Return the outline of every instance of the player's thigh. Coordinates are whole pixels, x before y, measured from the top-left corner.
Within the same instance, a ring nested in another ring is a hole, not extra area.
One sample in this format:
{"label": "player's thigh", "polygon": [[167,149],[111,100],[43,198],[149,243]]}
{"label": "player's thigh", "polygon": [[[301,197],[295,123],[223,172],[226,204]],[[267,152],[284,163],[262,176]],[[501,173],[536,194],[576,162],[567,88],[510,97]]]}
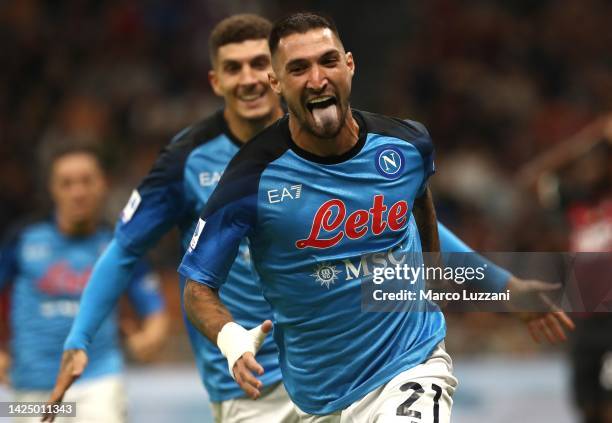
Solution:
{"label": "player's thigh", "polygon": [[428,360],[424,363],[399,374],[383,386],[371,392],[359,401],[353,404],[343,412],[342,423],[368,422],[373,423],[389,423],[393,422],[404,423],[416,422],[421,423],[449,423],[453,402],[452,397],[458,383],[452,372],[452,360],[440,345]]}
{"label": "player's thigh", "polygon": [[60,423],[77,423],[81,422],[94,423],[122,423],[127,421],[127,407],[125,399],[126,395],[122,379],[118,374],[109,376],[98,378],[75,385],[68,390],[63,401],[76,403],[76,418],[57,419],[56,421]]}
{"label": "player's thigh", "polygon": [[299,418],[293,404],[290,399],[282,383],[279,382],[263,390],[260,398],[255,401],[248,398],[240,398],[213,404],[213,413],[216,423],[295,423],[299,422]]}

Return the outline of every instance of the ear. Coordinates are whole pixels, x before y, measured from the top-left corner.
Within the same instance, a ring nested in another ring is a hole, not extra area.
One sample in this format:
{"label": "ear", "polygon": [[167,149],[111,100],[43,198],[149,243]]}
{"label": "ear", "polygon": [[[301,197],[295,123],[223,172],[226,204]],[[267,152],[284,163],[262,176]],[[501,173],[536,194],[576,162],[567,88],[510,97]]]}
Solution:
{"label": "ear", "polygon": [[353,75],[354,77],[355,68],[355,64],[353,56],[351,52],[347,52],[345,55],[347,67],[348,67],[352,77]]}
{"label": "ear", "polygon": [[215,70],[210,70],[208,73],[208,78],[212,88],[214,92],[217,96],[223,96],[223,94],[221,90],[219,80],[218,78]]}
{"label": "ear", "polygon": [[276,94],[280,96],[281,95],[281,91],[280,82],[277,78],[274,72],[269,72],[271,73],[268,73],[269,82],[272,89]]}

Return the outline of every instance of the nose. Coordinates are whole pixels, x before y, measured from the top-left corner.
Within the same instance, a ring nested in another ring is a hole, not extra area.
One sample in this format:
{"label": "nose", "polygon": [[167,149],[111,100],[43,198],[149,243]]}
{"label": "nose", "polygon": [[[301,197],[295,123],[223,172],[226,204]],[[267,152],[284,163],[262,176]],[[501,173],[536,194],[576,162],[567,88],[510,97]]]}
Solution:
{"label": "nose", "polygon": [[252,85],[257,83],[258,81],[257,79],[254,71],[250,66],[246,65],[247,66],[243,66],[240,75],[240,81],[239,81],[241,85]]}
{"label": "nose", "polygon": [[319,92],[324,90],[327,85],[327,78],[325,73],[319,65],[315,64],[315,65],[311,67],[307,84],[307,88],[310,88],[311,90]]}

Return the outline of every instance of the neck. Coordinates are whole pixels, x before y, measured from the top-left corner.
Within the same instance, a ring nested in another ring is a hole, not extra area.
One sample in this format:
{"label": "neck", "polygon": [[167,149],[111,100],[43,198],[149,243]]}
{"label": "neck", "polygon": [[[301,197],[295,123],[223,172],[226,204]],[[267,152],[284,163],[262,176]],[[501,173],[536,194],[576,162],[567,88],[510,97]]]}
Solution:
{"label": "neck", "polygon": [[256,120],[247,120],[238,116],[232,111],[227,108],[224,111],[224,118],[231,132],[240,142],[245,143],[274,122],[283,116],[283,111],[280,107],[276,107],[271,114]]}
{"label": "neck", "polygon": [[95,219],[85,221],[75,222],[60,214],[56,214],[56,222],[59,230],[63,235],[70,236],[82,236],[89,235],[94,233],[97,227]]}
{"label": "neck", "polygon": [[332,138],[320,138],[305,129],[291,113],[289,117],[289,127],[293,141],[302,149],[318,156],[325,157],[342,155],[354,147],[358,140],[359,136],[359,127],[349,107],[346,114],[345,119],[338,134]]}

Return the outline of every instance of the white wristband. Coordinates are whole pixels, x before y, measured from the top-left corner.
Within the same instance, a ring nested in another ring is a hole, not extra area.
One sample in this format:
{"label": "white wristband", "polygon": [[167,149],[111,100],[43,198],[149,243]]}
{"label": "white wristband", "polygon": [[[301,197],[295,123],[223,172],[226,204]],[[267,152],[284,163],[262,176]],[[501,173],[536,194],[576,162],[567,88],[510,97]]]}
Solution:
{"label": "white wristband", "polygon": [[227,322],[218,334],[217,340],[217,344],[223,355],[227,358],[230,375],[235,379],[233,371],[234,364],[247,352],[255,354],[260,349],[267,334],[261,330],[261,325],[249,330],[234,322]]}

